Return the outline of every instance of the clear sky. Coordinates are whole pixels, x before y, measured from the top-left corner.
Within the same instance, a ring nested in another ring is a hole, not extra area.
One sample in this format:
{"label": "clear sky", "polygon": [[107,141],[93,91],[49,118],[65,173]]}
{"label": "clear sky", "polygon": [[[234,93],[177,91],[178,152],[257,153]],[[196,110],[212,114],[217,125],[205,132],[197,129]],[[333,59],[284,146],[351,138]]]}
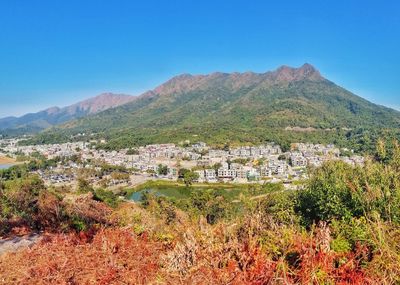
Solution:
{"label": "clear sky", "polygon": [[152,88],[173,76],[182,73],[197,73],[244,71],[264,72],[284,65],[299,66],[305,62],[313,64],[327,78],[365,98],[377,103],[400,109],[400,1],[371,0],[296,0],[290,1],[234,0],[160,1],[146,0],[140,1],[62,0],[0,0],[0,116],[17,115],[30,111],[35,111],[55,105],[62,106],[108,91],[135,95]]}

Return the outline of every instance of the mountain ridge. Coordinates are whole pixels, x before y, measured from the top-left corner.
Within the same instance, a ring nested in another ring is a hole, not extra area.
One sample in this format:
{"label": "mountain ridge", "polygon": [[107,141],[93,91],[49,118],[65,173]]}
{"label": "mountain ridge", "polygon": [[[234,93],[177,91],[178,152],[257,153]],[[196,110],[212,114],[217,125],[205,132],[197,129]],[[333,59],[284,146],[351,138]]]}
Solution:
{"label": "mountain ridge", "polygon": [[[326,140],[329,135],[332,140],[341,140],[343,136],[348,136],[348,132],[339,131],[361,129],[372,131],[400,128],[400,112],[374,104],[352,93],[323,77],[317,69],[307,63],[297,68],[282,66],[275,70],[263,73],[245,72],[225,73],[219,72],[203,75],[182,74],[174,77],[151,90],[144,93],[129,103],[72,121],[47,131],[36,138],[36,142],[48,142],[57,141],[61,138],[67,140],[78,133],[94,134],[98,138],[104,138],[116,147],[127,147],[139,144],[163,142],[177,142],[187,139],[193,139],[220,144],[228,142],[249,143],[258,143],[268,140],[278,140],[283,137],[299,140]],[[314,128],[315,132],[302,132],[301,136],[293,131],[288,131],[287,127]],[[331,137],[333,132],[338,133],[336,138]],[[327,129],[334,131],[327,135]]]}
{"label": "mountain ridge", "polygon": [[33,113],[28,113],[18,117],[12,116],[0,118],[0,130],[8,132],[16,131],[27,132],[36,132],[46,128],[88,115],[97,113],[132,101],[136,99],[136,97],[124,94],[116,94],[107,92],[109,93],[104,93],[61,108],[57,106],[50,107],[41,111]]}

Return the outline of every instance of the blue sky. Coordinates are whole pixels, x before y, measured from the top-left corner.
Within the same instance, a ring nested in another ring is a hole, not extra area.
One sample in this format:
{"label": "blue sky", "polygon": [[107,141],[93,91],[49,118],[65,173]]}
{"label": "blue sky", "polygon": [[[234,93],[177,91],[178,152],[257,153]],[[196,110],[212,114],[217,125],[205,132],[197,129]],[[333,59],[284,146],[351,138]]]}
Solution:
{"label": "blue sky", "polygon": [[400,1],[337,0],[269,1],[245,0],[158,1],[44,0],[39,1],[19,0],[0,0],[0,116],[17,115],[55,105],[62,106],[108,91],[135,95],[152,88],[173,76],[182,73],[197,73],[244,71],[266,72],[283,64],[295,66],[308,62],[317,67],[325,77],[367,99],[380,104],[400,109]]}

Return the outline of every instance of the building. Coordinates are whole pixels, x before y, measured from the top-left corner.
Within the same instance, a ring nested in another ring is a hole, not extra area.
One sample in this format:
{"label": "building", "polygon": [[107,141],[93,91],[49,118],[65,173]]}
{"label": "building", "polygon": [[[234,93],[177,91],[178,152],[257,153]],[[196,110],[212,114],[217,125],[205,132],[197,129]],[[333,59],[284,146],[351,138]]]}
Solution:
{"label": "building", "polygon": [[305,157],[298,155],[293,155],[290,157],[291,165],[294,167],[306,167],[307,165],[307,159]]}
{"label": "building", "polygon": [[215,181],[217,178],[215,169],[207,169],[204,171],[205,175],[205,179],[208,181]]}
{"label": "building", "polygon": [[233,169],[223,168],[219,168],[218,171],[218,178],[223,179],[232,179],[236,178],[237,172],[237,171]]}

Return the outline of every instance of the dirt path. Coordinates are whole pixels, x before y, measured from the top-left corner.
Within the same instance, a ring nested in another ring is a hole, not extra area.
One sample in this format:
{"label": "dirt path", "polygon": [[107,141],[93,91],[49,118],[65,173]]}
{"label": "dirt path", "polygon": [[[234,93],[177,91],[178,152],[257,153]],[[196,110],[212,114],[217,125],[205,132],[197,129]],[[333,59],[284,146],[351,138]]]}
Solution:
{"label": "dirt path", "polygon": [[0,164],[11,164],[16,162],[16,160],[15,159],[4,156],[0,156]]}
{"label": "dirt path", "polygon": [[14,237],[5,239],[0,239],[0,255],[1,255],[8,252],[13,252],[29,247],[33,246],[36,243],[42,238],[39,234],[31,234],[27,236],[18,237]]}

